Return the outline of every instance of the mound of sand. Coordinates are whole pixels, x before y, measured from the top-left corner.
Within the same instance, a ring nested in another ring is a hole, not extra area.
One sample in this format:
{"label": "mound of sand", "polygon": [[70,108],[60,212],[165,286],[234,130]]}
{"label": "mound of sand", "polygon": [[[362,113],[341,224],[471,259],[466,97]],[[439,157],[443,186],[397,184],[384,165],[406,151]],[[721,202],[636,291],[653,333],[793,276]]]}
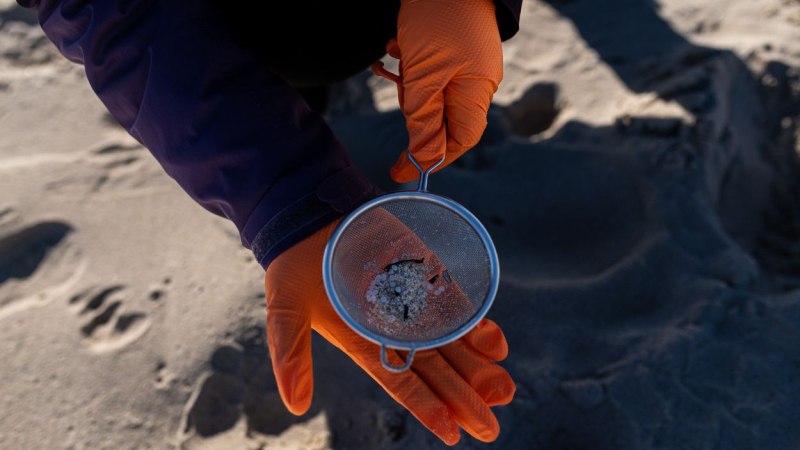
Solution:
{"label": "mound of sand", "polygon": [[[512,350],[505,365],[518,384],[517,396],[509,406],[496,409],[502,429],[496,448],[587,449],[795,449],[799,447],[800,379],[800,149],[800,3],[792,0],[624,1],[613,2],[548,0],[525,3],[521,33],[505,45],[505,75],[482,142],[451,168],[431,177],[430,189],[459,201],[478,216],[495,239],[502,266],[501,290],[489,316],[503,328]],[[335,348],[314,337],[316,395],[310,413],[298,418],[285,411],[277,393],[265,343],[263,273],[240,243],[234,226],[196,206],[162,171],[153,158],[112,122],[90,90],[80,68],[63,60],[37,27],[34,15],[0,1],[0,362],[0,448],[204,448],[213,449],[266,448],[440,448],[442,444]],[[365,73],[339,86],[328,119],[362,170],[386,190],[397,189],[387,171],[407,141],[392,84]],[[483,446],[465,435],[462,447]]]}

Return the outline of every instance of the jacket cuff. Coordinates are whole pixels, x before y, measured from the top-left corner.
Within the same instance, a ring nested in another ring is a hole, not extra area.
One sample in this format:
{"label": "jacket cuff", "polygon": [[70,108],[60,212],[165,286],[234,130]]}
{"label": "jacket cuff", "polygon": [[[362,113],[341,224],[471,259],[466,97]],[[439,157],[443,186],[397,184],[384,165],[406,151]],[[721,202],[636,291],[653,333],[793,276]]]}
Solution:
{"label": "jacket cuff", "polygon": [[[283,252],[302,240],[318,231],[343,215],[352,211],[362,204],[378,196],[381,192],[357,169],[351,165],[335,173],[323,181],[314,192],[309,193],[292,202],[276,213],[270,214],[271,200],[268,195],[257,207],[244,229],[242,235],[244,244],[250,248],[259,264],[266,270],[271,262]],[[272,216],[260,228],[248,242],[247,235],[256,228],[259,218]]]}

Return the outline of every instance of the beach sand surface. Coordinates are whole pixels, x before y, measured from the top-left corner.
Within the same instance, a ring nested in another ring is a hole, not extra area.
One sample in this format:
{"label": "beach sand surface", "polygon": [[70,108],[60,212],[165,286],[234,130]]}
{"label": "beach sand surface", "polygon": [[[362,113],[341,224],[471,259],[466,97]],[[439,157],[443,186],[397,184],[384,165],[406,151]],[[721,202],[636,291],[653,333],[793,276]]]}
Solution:
{"label": "beach sand surface", "polygon": [[[464,433],[459,448],[538,449],[800,449],[800,162],[800,2],[795,0],[529,1],[524,3],[520,35],[505,44],[505,73],[481,143],[449,168],[430,177],[430,189],[464,204],[486,225],[498,249],[502,272],[499,294],[488,316],[503,328],[511,349],[505,366],[518,385],[513,403],[495,409],[502,431],[495,445],[482,444]],[[90,89],[81,68],[63,59],[37,26],[35,14],[0,0],[0,449],[431,449],[445,446],[335,347],[314,336],[315,398],[309,413],[296,418],[280,402],[266,347],[263,274],[229,222],[199,208],[161,169],[152,156],[116,124]],[[385,190],[399,189],[387,172],[408,141],[393,84],[366,72],[336,86],[328,120],[360,168]]]}

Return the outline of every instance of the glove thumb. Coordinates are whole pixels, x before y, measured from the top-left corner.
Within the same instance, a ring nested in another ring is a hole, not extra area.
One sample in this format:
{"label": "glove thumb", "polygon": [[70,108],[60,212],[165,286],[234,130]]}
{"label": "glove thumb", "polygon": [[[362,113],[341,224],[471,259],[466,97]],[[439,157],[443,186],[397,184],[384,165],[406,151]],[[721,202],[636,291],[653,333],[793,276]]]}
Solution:
{"label": "glove thumb", "polygon": [[267,335],[270,354],[279,392],[284,403],[289,411],[296,415],[302,415],[309,409],[313,394],[313,372],[312,368],[310,316],[302,305],[303,301],[295,301],[277,296],[275,292],[270,292],[270,278],[268,273],[266,285],[267,289]]}

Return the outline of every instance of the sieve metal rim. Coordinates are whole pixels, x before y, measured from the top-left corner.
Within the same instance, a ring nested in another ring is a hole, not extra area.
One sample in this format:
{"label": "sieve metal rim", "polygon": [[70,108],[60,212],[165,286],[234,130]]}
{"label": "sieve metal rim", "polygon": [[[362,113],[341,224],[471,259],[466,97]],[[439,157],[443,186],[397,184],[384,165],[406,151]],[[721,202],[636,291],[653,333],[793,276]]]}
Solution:
{"label": "sieve metal rim", "polygon": [[[423,191],[400,191],[378,197],[360,206],[340,222],[329,239],[323,255],[323,279],[326,292],[335,310],[350,328],[366,339],[382,346],[382,358],[385,362],[385,347],[413,352],[440,347],[458,339],[470,331],[484,318],[494,301],[499,285],[499,260],[494,244],[482,223],[467,209],[449,198]],[[459,215],[469,224],[481,239],[487,251],[490,267],[490,285],[485,302],[469,321],[449,334],[437,339],[412,343],[390,339],[370,331],[355,320],[345,308],[333,285],[332,268],[333,254],[343,233],[351,223],[366,211],[385,203],[398,200],[421,200],[437,204]]]}

